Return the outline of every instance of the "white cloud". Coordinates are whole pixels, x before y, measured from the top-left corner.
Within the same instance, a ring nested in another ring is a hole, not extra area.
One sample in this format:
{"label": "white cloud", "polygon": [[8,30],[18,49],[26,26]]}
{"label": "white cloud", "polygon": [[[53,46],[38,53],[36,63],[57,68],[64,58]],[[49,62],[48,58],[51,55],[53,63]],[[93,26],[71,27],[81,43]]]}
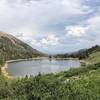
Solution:
{"label": "white cloud", "polygon": [[100,15],[96,15],[98,16],[95,16],[91,18],[87,21],[89,29],[90,29],[89,32],[90,30],[93,34],[97,34],[100,35]]}
{"label": "white cloud", "polygon": [[26,3],[21,2],[26,0],[17,0],[13,2],[13,0],[1,0],[0,3],[0,22],[2,26],[0,26],[2,30],[10,32],[17,31],[17,32],[21,32],[25,33],[25,31],[21,29],[27,28],[26,27],[31,30],[29,30],[29,32],[32,31],[41,32],[42,29],[46,30],[45,29],[45,27],[51,24],[61,22],[61,21],[66,19],[70,17],[72,17],[76,15],[86,14],[90,9],[89,8],[86,12],[84,6],[83,4],[82,6],[81,0],[72,0],[74,1],[68,0],[38,0],[40,1],[33,0],[28,7],[27,5],[26,7]]}
{"label": "white cloud", "polygon": [[82,46],[87,47],[89,47],[93,45],[100,44],[100,26],[99,28],[100,24],[100,16],[98,15],[96,16],[94,16],[90,18],[84,22],[83,26],[81,25],[82,26],[78,25],[68,26],[66,28],[66,33],[67,31],[66,36],[68,37],[66,37],[68,41],[73,41],[73,42],[70,42],[70,45],[74,44],[72,43],[74,42],[75,45],[78,44],[78,47],[84,47]]}
{"label": "white cloud", "polygon": [[[54,52],[53,49],[51,51],[51,47],[54,48],[55,52],[58,50],[58,51],[63,50],[61,51],[70,49],[72,48],[68,48],[74,46],[75,43],[79,42],[82,44],[81,45],[86,43],[86,41],[89,41],[88,44],[92,42],[94,40],[95,44],[96,43],[100,42],[99,37],[100,39],[100,27],[99,29],[100,21],[100,16],[99,18],[100,12],[96,12],[96,14],[99,13],[99,15],[94,17],[90,18],[90,16],[95,15],[93,11],[95,9],[91,7],[84,4],[82,2],[86,0],[14,0],[0,0],[0,30],[3,31],[12,33],[15,36],[28,43],[32,46],[40,49],[41,51],[42,47],[46,47],[46,50],[49,52]],[[65,36],[64,32],[65,30],[67,35],[68,36]],[[64,30],[64,29],[66,25],[66,29]],[[81,42],[79,41],[81,38]],[[75,48],[79,48],[79,45],[78,47]],[[93,2],[91,0],[89,1]],[[82,22],[79,21],[83,20],[82,21]],[[86,20],[89,19],[88,21]]]}
{"label": "white cloud", "polygon": [[91,41],[92,42],[94,43],[92,44],[100,44],[100,15],[96,15],[96,16],[91,17],[93,18],[88,19],[87,24],[89,25],[87,25],[89,29],[88,30],[88,34],[87,39]]}
{"label": "white cloud", "polygon": [[55,34],[52,34],[48,35],[45,39],[44,37],[41,41],[40,39],[40,43],[44,46],[54,46],[59,44],[59,38],[54,35]]}
{"label": "white cloud", "polygon": [[67,26],[65,29],[67,33],[65,34],[68,36],[77,37],[81,37],[85,35],[86,35],[86,30],[89,28],[85,27],[84,27],[76,25],[74,26]]}

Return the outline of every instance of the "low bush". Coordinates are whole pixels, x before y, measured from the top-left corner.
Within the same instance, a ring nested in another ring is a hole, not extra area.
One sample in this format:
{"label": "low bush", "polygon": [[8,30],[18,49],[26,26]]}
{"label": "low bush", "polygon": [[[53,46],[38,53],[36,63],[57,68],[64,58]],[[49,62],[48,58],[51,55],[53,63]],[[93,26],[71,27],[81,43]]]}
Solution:
{"label": "low bush", "polygon": [[93,65],[88,65],[83,67],[77,68],[72,68],[68,71],[64,72],[64,77],[70,77],[84,73],[89,72],[91,70],[95,70],[99,68],[100,66],[100,64],[97,64]]}

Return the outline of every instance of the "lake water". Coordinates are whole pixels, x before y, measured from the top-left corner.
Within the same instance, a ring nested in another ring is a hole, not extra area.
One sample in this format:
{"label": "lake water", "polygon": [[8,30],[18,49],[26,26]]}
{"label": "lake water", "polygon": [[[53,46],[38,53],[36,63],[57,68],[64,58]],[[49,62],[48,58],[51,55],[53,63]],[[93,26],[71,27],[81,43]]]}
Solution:
{"label": "lake water", "polygon": [[79,60],[50,60],[52,61],[48,60],[32,60],[28,61],[24,61],[9,63],[8,66],[8,71],[9,75],[17,77],[21,76],[30,75],[38,75],[39,72],[43,74],[53,73],[57,73],[58,72],[67,70],[71,68],[79,67],[80,65],[80,64]]}

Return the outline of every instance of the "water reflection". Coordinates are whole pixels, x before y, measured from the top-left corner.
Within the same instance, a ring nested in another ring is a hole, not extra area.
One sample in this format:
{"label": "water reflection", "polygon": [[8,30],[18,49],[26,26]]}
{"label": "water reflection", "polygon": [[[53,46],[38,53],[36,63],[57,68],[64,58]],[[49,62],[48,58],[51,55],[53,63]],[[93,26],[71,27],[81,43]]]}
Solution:
{"label": "water reflection", "polygon": [[19,76],[34,75],[38,75],[38,73],[40,73],[45,74],[58,72],[70,69],[72,67],[78,67],[80,66],[80,62],[77,60],[60,60],[49,59],[45,60],[35,60],[25,61],[10,63],[8,66],[8,73],[11,75],[15,76]]}

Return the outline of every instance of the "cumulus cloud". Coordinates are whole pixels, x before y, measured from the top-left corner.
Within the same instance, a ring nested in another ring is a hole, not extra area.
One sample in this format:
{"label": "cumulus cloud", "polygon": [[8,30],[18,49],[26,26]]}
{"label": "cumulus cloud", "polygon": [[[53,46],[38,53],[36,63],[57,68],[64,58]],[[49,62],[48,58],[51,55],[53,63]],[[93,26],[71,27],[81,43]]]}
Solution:
{"label": "cumulus cloud", "polygon": [[94,39],[94,43],[100,44],[100,26],[99,28],[100,24],[100,15],[97,15],[91,18],[87,21],[89,29],[88,30],[88,36],[89,34],[88,38],[89,36],[93,41]]}
{"label": "cumulus cloud", "polygon": [[98,16],[95,16],[89,19],[87,23],[88,23],[89,28],[90,28],[92,33],[97,34],[99,35],[100,33],[100,26],[99,28],[100,24],[100,15],[96,15]]}
{"label": "cumulus cloud", "polygon": [[68,26],[64,29],[67,31],[66,36],[81,37],[84,37],[82,36],[86,35],[86,31],[88,28],[87,27],[77,26]]}
{"label": "cumulus cloud", "polygon": [[73,41],[73,42],[70,42],[72,45],[73,43],[74,42],[74,44],[78,46],[79,47],[84,47],[82,46],[89,47],[93,45],[100,44],[100,27],[99,29],[100,21],[100,16],[98,15],[95,16],[90,17],[92,18],[87,19],[83,25],[85,24],[85,26],[74,25],[72,26],[67,26],[65,31],[67,31],[66,36],[68,37],[65,37],[69,40],[67,41]]}
{"label": "cumulus cloud", "polygon": [[[34,48],[50,53],[65,52],[75,50],[81,48],[82,45],[86,43],[87,44],[83,47],[88,46],[92,43],[93,44],[100,43],[99,39],[100,37],[99,33],[100,29],[99,30],[100,18],[100,13],[99,6],[96,4],[99,4],[100,2],[99,0],[91,1],[93,0],[14,0],[0,0],[0,30],[3,31],[8,32],[29,44]],[[95,41],[94,42],[94,43],[91,42]]]}
{"label": "cumulus cloud", "polygon": [[41,41],[40,39],[40,43],[44,46],[52,46],[59,45],[59,38],[54,35],[55,34],[52,34],[48,35],[45,39],[44,37]]}
{"label": "cumulus cloud", "polygon": [[[27,4],[23,2],[26,0],[17,0],[13,2],[13,0],[1,0],[0,3],[0,21],[2,25],[1,28],[3,30],[14,32],[13,31],[21,32],[25,33],[27,27],[27,31],[29,28],[29,32],[32,31],[34,32],[35,31],[41,32],[43,29],[43,31],[47,30],[44,28],[48,28],[47,26],[54,24],[63,22],[63,20],[68,19],[66,18],[72,17],[77,15],[86,14],[88,13],[88,9],[86,12],[84,7],[81,3],[81,0],[72,0],[74,1],[68,0],[40,0],[37,2],[36,0],[32,0],[32,1],[29,6],[25,5]],[[25,28],[25,32],[24,30]]]}

